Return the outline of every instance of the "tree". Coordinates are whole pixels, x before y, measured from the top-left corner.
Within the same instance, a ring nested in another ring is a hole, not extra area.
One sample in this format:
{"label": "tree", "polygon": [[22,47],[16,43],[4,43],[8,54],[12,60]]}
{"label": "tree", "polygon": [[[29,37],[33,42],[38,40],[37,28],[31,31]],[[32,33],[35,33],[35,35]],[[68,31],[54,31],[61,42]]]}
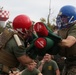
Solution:
{"label": "tree", "polygon": [[44,23],[46,23],[46,19],[44,18],[40,18],[40,21]]}
{"label": "tree", "polygon": [[[45,18],[40,18],[40,22],[42,22],[46,24],[53,32],[54,30],[55,25],[56,27],[55,22],[56,21],[55,18],[53,18],[51,23],[49,20],[49,18],[47,18],[47,22]],[[48,15],[48,17],[49,17],[49,16]]]}

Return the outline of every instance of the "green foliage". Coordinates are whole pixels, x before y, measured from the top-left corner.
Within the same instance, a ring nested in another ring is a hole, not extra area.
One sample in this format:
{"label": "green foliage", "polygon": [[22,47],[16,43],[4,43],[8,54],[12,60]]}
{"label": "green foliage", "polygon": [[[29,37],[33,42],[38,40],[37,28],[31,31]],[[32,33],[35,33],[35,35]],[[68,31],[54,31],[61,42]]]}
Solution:
{"label": "green foliage", "polygon": [[11,24],[13,23],[10,21],[9,20],[6,24],[6,28],[13,28]]}
{"label": "green foliage", "polygon": [[46,19],[44,18],[40,18],[40,22],[46,23]]}
{"label": "green foliage", "polygon": [[4,29],[0,24],[0,34]]}
{"label": "green foliage", "polygon": [[53,32],[56,25],[54,23],[55,23],[55,19],[54,17],[52,21],[53,23],[54,21],[53,25],[51,22],[50,24],[50,22],[48,18],[47,17],[47,22],[45,18],[40,18],[40,22],[46,23],[50,30],[51,29]]}

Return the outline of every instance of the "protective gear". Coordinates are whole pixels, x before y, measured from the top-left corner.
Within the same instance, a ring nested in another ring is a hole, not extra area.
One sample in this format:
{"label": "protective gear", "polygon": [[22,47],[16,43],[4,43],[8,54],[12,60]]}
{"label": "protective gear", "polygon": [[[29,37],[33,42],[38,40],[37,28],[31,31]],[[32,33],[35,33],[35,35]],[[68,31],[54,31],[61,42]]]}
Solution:
{"label": "protective gear", "polygon": [[34,59],[38,56],[36,55],[43,56],[47,53],[48,53],[48,50],[51,49],[54,44],[54,41],[53,40],[46,37],[38,37],[40,38],[36,38],[30,45],[29,48],[26,49],[26,53],[32,58]]}
{"label": "protective gear", "polygon": [[[6,73],[10,72],[9,71],[9,66],[11,68],[17,66],[18,66],[18,63],[17,58],[16,60],[14,56],[12,56],[14,55],[6,51],[8,50],[5,50],[5,47],[10,38],[14,35],[14,32],[9,30],[8,30],[6,27],[0,35],[0,71],[2,71]],[[2,63],[2,68],[1,66]]]}
{"label": "protective gear", "polygon": [[36,48],[41,49],[43,49],[47,47],[49,50],[53,45],[54,44],[53,40],[52,40],[48,38],[41,38],[41,37],[37,39],[34,44],[36,47]]}
{"label": "protective gear", "polygon": [[13,28],[16,29],[16,30],[22,32],[20,33],[25,33],[26,31],[27,30],[31,27],[32,23],[32,22],[28,16],[24,15],[19,15],[15,17],[13,21]]}
{"label": "protective gear", "polygon": [[34,26],[35,31],[37,32],[38,36],[48,36],[48,31],[45,26],[42,22],[37,22]]}
{"label": "protective gear", "polygon": [[[72,25],[72,23],[76,22],[76,8],[75,7],[70,5],[65,5],[67,6],[63,6],[60,10],[57,17],[56,22],[59,29],[66,28]],[[65,22],[61,19],[63,18],[67,19],[67,22]]]}
{"label": "protective gear", "polygon": [[59,48],[57,44],[61,41],[61,37],[58,36],[54,34],[53,33],[45,24],[41,22],[37,22],[34,26],[34,28],[37,33],[39,37],[33,40],[34,41],[30,44],[29,48],[26,49],[26,53],[32,58],[35,58],[37,55],[42,56],[43,56],[47,53],[52,54],[56,54],[57,53],[59,49],[57,48]]}
{"label": "protective gear", "polygon": [[54,41],[56,42],[54,43],[58,43],[61,39],[61,37],[54,34],[48,27],[48,25],[47,27],[44,23],[40,22],[37,22],[34,26],[34,28],[39,37],[48,37]]}
{"label": "protective gear", "polygon": [[36,48],[37,52],[39,56],[43,56],[47,53],[48,53],[49,50],[52,51],[51,47],[52,48],[54,44],[54,41],[52,39],[45,37],[41,38],[43,37],[39,37],[39,38],[35,40],[34,44]]}

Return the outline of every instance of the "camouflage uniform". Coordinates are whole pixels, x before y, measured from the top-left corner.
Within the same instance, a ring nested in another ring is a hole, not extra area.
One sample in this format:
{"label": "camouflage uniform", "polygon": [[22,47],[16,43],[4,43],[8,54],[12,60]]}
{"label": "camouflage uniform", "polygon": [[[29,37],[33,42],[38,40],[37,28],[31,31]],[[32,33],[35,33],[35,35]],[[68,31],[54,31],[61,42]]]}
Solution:
{"label": "camouflage uniform", "polygon": [[76,66],[71,67],[68,71],[67,74],[68,75],[76,75]]}
{"label": "camouflage uniform", "polygon": [[[66,58],[64,70],[63,69],[62,75],[76,75],[76,42],[74,45],[69,48],[64,47],[63,49],[61,46],[60,51],[60,53],[58,53],[62,56],[65,56]],[[59,30],[58,34],[64,39],[68,38],[66,37],[68,36],[72,36],[76,38],[76,24],[68,28]],[[62,33],[63,33],[63,34],[62,35]],[[68,72],[65,72],[66,71]]]}
{"label": "camouflage uniform", "polygon": [[[24,45],[24,41],[19,37],[23,47],[20,47],[18,46],[16,41],[12,34],[14,34],[12,32],[7,30],[6,28],[3,32],[3,33],[0,37],[0,47],[1,45],[0,52],[0,75],[10,75],[8,74],[11,69],[12,68],[16,67],[16,69],[19,65],[20,64],[18,60],[17,59],[17,57],[19,57],[25,54],[26,53]],[[14,60],[15,60],[17,61],[13,61]],[[6,39],[6,37],[7,37],[7,38]],[[9,37],[11,38],[8,38]],[[11,63],[10,64],[10,62],[11,62]],[[13,63],[12,64],[12,62],[13,62]],[[15,63],[16,63],[16,64],[15,65]],[[14,65],[13,66],[13,64],[14,64]]]}

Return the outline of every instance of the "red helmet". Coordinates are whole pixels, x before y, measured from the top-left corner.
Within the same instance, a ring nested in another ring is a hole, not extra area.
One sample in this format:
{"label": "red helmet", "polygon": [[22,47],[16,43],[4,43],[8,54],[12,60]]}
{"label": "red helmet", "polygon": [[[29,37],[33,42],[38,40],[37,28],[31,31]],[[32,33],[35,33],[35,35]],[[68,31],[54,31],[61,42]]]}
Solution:
{"label": "red helmet", "polygon": [[15,17],[13,21],[13,28],[22,32],[25,32],[25,30],[29,30],[30,26],[31,28],[32,22],[28,16],[26,15],[19,15]]}

